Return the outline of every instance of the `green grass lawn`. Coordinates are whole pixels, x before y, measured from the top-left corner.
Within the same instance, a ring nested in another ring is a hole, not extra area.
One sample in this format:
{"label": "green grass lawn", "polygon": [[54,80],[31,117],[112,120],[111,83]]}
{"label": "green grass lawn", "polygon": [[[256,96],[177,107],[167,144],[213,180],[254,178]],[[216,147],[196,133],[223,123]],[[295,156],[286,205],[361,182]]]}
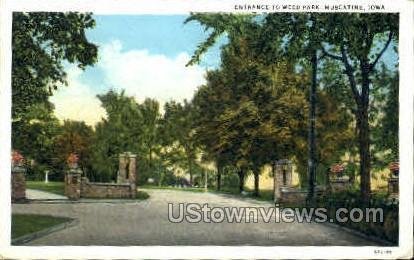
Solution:
{"label": "green grass lawn", "polygon": [[56,194],[60,195],[64,195],[64,182],[53,182],[45,183],[42,181],[28,181],[26,182],[26,186],[28,189],[32,189],[39,190]]}
{"label": "green grass lawn", "polygon": [[28,234],[36,232],[71,220],[70,218],[56,217],[45,215],[20,214],[12,214],[12,218],[11,235],[12,239]]}

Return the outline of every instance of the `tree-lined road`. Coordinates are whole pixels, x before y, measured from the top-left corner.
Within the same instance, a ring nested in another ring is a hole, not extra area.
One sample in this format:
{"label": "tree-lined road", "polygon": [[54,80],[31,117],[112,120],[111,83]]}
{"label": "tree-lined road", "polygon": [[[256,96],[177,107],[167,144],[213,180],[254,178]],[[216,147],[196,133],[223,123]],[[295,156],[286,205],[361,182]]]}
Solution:
{"label": "tree-lined road", "polygon": [[223,206],[244,207],[273,206],[269,203],[210,193],[206,193],[166,190],[151,190],[144,190],[150,194],[150,199],[142,201],[128,201],[108,202],[100,201],[92,203],[88,201],[82,201],[78,203],[49,203],[13,204],[13,213],[45,214],[75,218],[79,220],[78,225],[31,241],[25,245],[92,245],[118,246],[139,245],[239,245],[272,246],[372,246],[379,244],[346,232],[339,228],[321,224],[311,223],[265,223],[259,219],[259,223],[199,223],[195,224],[186,222],[178,223],[171,223],[168,219],[168,202],[173,203],[177,208],[179,203],[208,203],[209,207]]}

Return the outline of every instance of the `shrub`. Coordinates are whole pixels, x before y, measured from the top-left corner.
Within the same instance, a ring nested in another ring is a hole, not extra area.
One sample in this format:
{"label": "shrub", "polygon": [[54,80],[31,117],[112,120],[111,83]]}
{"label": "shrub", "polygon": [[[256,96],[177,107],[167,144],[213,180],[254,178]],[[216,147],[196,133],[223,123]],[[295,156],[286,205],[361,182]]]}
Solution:
{"label": "shrub", "polygon": [[387,197],[387,194],[383,193],[373,194],[369,205],[365,206],[360,199],[359,191],[351,190],[347,191],[335,193],[331,193],[324,197],[320,198],[317,202],[317,207],[323,207],[328,209],[328,217],[335,220],[335,214],[337,209],[342,208],[347,208],[349,211],[353,208],[359,208],[364,209],[365,207],[370,208],[381,208],[383,211],[383,222],[367,222],[363,221],[355,223],[351,221],[349,221],[342,223],[336,223],[348,227],[369,235],[375,236],[394,243],[398,243],[398,229],[399,225],[398,220],[398,210],[399,208],[398,203],[390,201]]}

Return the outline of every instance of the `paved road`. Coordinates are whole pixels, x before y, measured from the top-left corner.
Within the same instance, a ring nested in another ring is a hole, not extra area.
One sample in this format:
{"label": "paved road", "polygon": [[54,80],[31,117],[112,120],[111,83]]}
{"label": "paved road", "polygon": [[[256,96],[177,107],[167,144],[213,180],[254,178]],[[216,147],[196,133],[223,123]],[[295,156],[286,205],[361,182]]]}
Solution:
{"label": "paved road", "polygon": [[326,245],[351,246],[365,246],[378,244],[346,232],[339,228],[317,223],[279,223],[271,222],[265,224],[261,218],[258,223],[190,223],[186,222],[178,223],[172,223],[168,221],[168,203],[190,202],[199,203],[208,203],[209,207],[224,206],[251,207],[264,206],[268,207],[273,205],[268,203],[216,194],[166,190],[147,190],[151,197],[144,201],[121,201],[117,203],[102,202],[92,203],[88,201],[76,203],[47,203],[13,204],[13,213],[24,213],[47,214],[59,216],[66,216],[79,219],[79,225],[30,241],[27,245],[99,245],[116,246],[139,245],[246,245],[269,246],[321,246]]}
{"label": "paved road", "polygon": [[66,200],[67,198],[68,197],[56,194],[54,194],[49,192],[39,191],[41,190],[26,189],[26,197],[27,199],[36,200]]}

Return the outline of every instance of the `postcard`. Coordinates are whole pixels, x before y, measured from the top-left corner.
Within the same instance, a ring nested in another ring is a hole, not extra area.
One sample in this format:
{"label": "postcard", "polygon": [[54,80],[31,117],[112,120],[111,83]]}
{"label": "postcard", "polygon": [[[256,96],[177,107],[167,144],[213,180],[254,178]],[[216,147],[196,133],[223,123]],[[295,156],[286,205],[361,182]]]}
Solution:
{"label": "postcard", "polygon": [[413,231],[413,8],[413,1],[241,1],[114,1],[8,1],[1,1],[1,90],[1,132],[0,197],[2,205],[0,221],[0,257],[7,259],[37,259],[246,258],[391,259],[412,257]]}

